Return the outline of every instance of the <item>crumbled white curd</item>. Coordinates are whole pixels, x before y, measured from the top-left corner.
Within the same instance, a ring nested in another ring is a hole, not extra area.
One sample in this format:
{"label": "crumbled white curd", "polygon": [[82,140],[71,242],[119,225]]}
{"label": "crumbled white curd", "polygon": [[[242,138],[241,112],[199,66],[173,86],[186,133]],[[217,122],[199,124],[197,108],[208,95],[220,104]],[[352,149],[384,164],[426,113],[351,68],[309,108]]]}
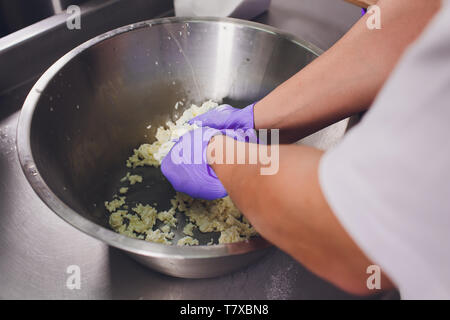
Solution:
{"label": "crumbled white curd", "polygon": [[[242,241],[256,235],[256,231],[235,206],[229,197],[210,201],[195,199],[178,192],[171,202],[172,206],[169,210],[158,212],[154,206],[138,204],[131,209],[131,213],[127,210],[126,197],[114,197],[113,201],[105,202],[105,207],[110,213],[109,224],[118,233],[134,238],[158,243],[171,244],[175,236],[171,230],[177,226],[176,212],[183,212],[189,222],[182,231],[186,236],[177,241],[177,245],[183,246],[188,245],[199,245],[199,241],[194,238],[193,228],[197,228],[201,232],[220,232],[219,243],[230,243]],[[169,120],[164,127],[158,127],[156,135],[156,141],[151,144],[142,144],[125,163],[128,168],[134,168],[142,166],[150,166],[159,167],[163,159],[174,145],[174,141],[190,130],[196,129],[198,125],[189,125],[187,121],[218,106],[216,102],[208,101],[199,106],[193,105],[184,112],[181,117],[174,122]],[[143,182],[142,176],[128,174],[120,181],[132,185]],[[122,186],[119,190],[120,194],[126,194],[129,188]],[[156,220],[162,221],[162,226],[155,228]],[[208,245],[214,244],[212,238]],[[176,104],[175,110],[180,104]]]}

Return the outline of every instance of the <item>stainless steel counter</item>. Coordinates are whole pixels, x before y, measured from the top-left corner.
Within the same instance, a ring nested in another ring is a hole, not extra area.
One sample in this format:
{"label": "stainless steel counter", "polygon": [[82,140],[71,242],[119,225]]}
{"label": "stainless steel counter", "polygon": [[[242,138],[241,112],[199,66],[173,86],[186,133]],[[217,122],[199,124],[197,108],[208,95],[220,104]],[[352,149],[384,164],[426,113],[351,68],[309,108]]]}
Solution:
{"label": "stainless steel counter", "polygon": [[[16,124],[21,105],[36,76],[21,79],[24,84],[11,91],[0,96],[0,298],[25,299],[43,298],[48,299],[200,299],[276,299],[353,298],[313,275],[301,265],[279,250],[274,249],[260,261],[243,270],[220,278],[197,280],[171,278],[148,270],[121,252],[91,238],[62,221],[41,202],[28,184],[20,168],[15,147]],[[273,0],[269,11],[256,20],[292,33],[325,49],[331,46],[359,17],[359,9],[339,0]],[[73,264],[79,266],[81,271],[81,289],[67,289],[66,282],[69,276],[66,269]],[[21,67],[29,68],[28,64],[35,64],[38,58],[29,57]],[[5,70],[0,70],[3,78]]]}

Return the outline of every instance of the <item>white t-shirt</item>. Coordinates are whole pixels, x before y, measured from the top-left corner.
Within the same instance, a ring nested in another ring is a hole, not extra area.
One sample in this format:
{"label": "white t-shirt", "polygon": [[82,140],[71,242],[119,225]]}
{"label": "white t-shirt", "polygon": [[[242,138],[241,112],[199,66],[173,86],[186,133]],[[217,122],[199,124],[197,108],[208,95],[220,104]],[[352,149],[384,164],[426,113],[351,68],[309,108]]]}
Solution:
{"label": "white t-shirt", "polygon": [[349,132],[340,144],[325,154],[320,165],[320,183],[328,203],[343,226],[365,254],[385,272],[397,286],[403,299],[450,299],[450,1],[443,1],[443,7],[415,44],[409,48],[362,122]]}

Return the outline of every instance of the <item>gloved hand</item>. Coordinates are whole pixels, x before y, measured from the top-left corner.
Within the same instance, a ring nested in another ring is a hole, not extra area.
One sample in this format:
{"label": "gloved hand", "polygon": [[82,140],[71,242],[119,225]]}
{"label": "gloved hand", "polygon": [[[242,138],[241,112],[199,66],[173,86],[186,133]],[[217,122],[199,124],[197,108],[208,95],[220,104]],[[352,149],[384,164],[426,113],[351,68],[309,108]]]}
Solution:
{"label": "gloved hand", "polygon": [[208,165],[206,152],[209,142],[213,136],[223,134],[219,130],[211,128],[199,128],[188,132],[182,136],[175,144],[163,160],[161,164],[161,170],[164,175],[172,185],[176,191],[182,192],[187,194],[194,198],[209,200],[225,197],[228,194],[222,184],[217,177],[212,168]]}
{"label": "gloved hand", "polygon": [[256,136],[253,130],[219,130],[212,128],[201,128],[190,131],[183,135],[175,144],[163,160],[161,164],[161,170],[164,175],[172,185],[176,191],[185,193],[192,197],[207,200],[212,200],[225,197],[227,192],[215,173],[208,163],[207,156],[207,148],[211,138],[217,135],[227,135],[239,141],[245,141],[256,142]]}
{"label": "gloved hand", "polygon": [[254,103],[243,109],[234,108],[229,105],[222,105],[210,111],[198,116],[194,118],[189,121],[190,124],[201,123],[199,126],[209,127],[219,129],[254,129],[254,107],[255,103]]}

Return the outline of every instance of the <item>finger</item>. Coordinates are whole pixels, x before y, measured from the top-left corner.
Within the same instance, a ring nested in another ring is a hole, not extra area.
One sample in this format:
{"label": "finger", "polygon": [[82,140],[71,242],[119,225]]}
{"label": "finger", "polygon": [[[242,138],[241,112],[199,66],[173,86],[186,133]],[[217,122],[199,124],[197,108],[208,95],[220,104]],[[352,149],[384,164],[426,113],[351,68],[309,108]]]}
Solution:
{"label": "finger", "polygon": [[218,120],[219,115],[218,113],[210,114],[206,113],[204,114],[196,117],[187,122],[191,125],[197,124],[200,127],[209,127],[217,129],[222,129],[223,125],[223,121]]}
{"label": "finger", "polygon": [[196,123],[202,123],[202,126],[204,122],[207,122],[207,116],[205,116],[209,113],[205,113],[205,114],[200,115],[188,121],[188,124],[192,125]]}

